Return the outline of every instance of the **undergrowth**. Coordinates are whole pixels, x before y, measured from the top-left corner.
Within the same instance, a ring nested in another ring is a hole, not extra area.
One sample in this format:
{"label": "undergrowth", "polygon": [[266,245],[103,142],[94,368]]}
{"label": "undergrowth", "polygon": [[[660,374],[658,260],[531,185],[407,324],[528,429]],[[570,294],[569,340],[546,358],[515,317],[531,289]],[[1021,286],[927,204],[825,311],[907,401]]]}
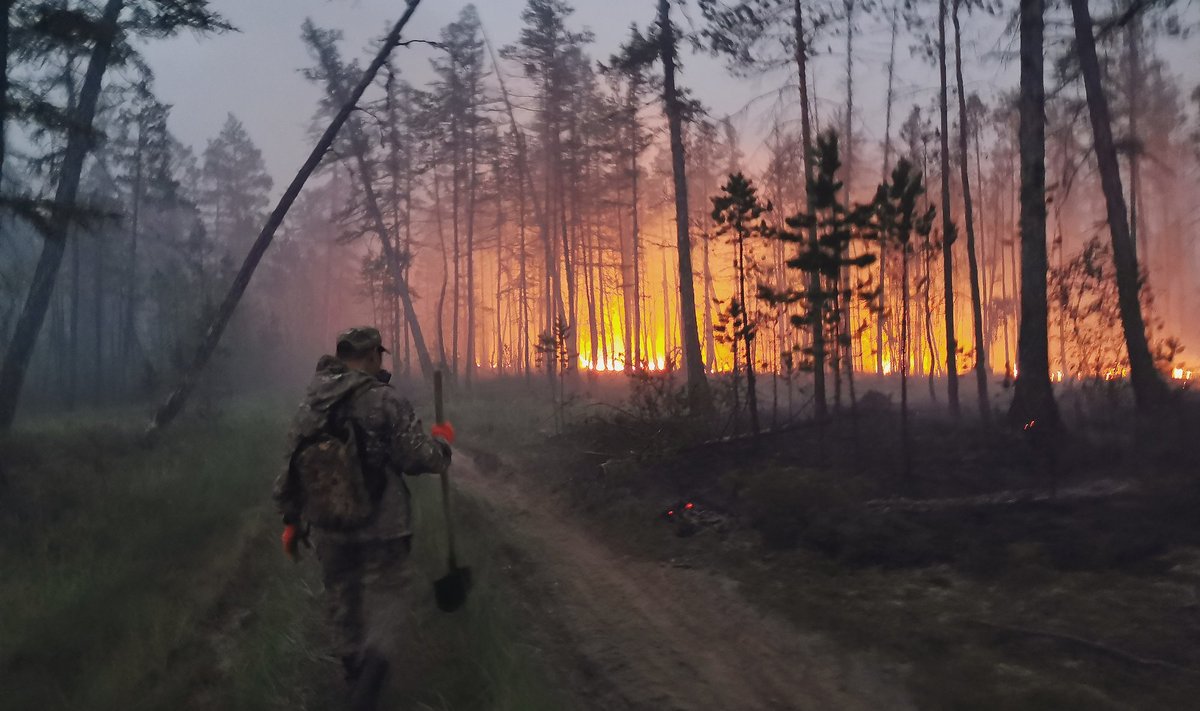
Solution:
{"label": "undergrowth", "polygon": [[[46,419],[29,424],[0,445],[5,474],[0,495],[0,568],[10,572],[0,580],[0,706],[17,709],[118,709],[217,708],[230,710],[336,708],[340,693],[338,664],[328,658],[318,568],[310,552],[295,566],[278,551],[278,524],[267,499],[279,462],[287,412],[250,405],[180,422],[151,450],[136,441],[141,419],[120,415]],[[503,591],[489,585],[487,536],[467,524],[460,536],[464,559],[474,561],[480,583],[465,611],[446,616],[433,606],[431,581],[445,571],[437,480],[413,481],[418,528],[413,565],[411,663],[401,670],[403,702],[420,709],[557,709],[539,669],[513,641],[518,630]]]}

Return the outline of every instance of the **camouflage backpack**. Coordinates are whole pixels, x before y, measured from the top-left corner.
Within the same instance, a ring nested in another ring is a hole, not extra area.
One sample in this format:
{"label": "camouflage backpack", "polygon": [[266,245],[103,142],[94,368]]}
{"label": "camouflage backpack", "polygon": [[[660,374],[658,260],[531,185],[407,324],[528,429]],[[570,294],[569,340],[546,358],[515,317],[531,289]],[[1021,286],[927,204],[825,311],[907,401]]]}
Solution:
{"label": "camouflage backpack", "polygon": [[358,528],[370,522],[375,514],[384,489],[385,479],[381,474],[368,471],[363,465],[360,450],[363,436],[359,428],[347,414],[356,394],[352,393],[327,411],[324,425],[313,434],[300,440],[292,456],[291,465],[300,482],[303,495],[303,515],[308,522],[320,528],[343,530]]}

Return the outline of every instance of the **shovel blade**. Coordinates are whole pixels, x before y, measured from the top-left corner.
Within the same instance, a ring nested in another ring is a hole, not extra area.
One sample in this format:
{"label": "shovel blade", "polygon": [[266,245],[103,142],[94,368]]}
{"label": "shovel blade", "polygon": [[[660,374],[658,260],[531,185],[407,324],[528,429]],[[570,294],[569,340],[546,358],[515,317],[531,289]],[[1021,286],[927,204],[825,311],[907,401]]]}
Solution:
{"label": "shovel blade", "polygon": [[452,567],[448,573],[434,583],[436,603],[443,612],[454,612],[464,604],[471,585],[471,571],[469,567]]}

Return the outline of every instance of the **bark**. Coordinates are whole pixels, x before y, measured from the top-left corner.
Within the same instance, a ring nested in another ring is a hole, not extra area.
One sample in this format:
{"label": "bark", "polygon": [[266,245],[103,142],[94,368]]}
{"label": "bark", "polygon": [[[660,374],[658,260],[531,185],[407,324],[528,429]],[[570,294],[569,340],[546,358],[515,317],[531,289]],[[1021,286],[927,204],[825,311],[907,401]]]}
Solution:
{"label": "bark", "polygon": [[713,301],[715,292],[713,282],[713,275],[711,267],[711,238],[707,235],[703,235],[703,242],[704,321],[705,337],[705,354],[706,368],[709,373],[715,372],[716,362],[716,356],[715,337],[713,319]]}
{"label": "bark", "polygon": [[1087,0],[1071,0],[1078,57],[1086,92],[1094,145],[1107,211],[1107,219],[1110,229],[1117,280],[1119,309],[1129,358],[1132,384],[1139,413],[1148,414],[1163,406],[1168,390],[1156,369],[1147,343],[1146,330],[1139,299],[1140,283],[1136,257],[1127,214],[1117,154],[1112,134],[1111,114],[1101,81],[1100,70]]}
{"label": "bark", "polygon": [[1059,431],[1061,423],[1049,376],[1045,179],[1044,7],[1044,0],[1020,0],[1020,58],[1019,137],[1021,170],[1020,201],[1021,277],[1018,347],[1018,374],[1009,417],[1011,425],[1023,428],[1036,427],[1048,432]]}
{"label": "bark", "polygon": [[[854,28],[853,21],[855,6],[854,0],[844,0],[846,15],[846,81],[847,99],[844,136],[844,158],[843,169],[844,191],[843,204],[849,208],[854,171],[853,104],[853,48]],[[840,292],[843,285],[850,285],[850,272],[848,266],[842,266],[839,277],[839,293],[838,298],[840,305],[839,348],[845,347],[846,378],[851,405],[851,413],[855,412],[856,397],[854,383],[854,374],[856,350],[860,340],[854,335],[852,304],[849,298],[843,299]]]}
{"label": "bark", "polygon": [[988,367],[984,336],[979,267],[976,251],[975,227],[971,189],[969,177],[968,125],[962,63],[961,31],[959,15],[960,0],[954,0],[953,19],[955,38],[955,61],[960,129],[959,134],[959,158],[964,208],[964,220],[967,237],[967,246],[976,360],[975,364],[978,404],[981,421],[986,424],[990,421],[990,403],[988,395]]}
{"label": "bark", "polygon": [[496,359],[495,366],[498,373],[502,375],[505,371],[504,354],[503,323],[503,248],[504,244],[503,233],[506,218],[501,188],[503,184],[503,175],[498,158],[494,167],[494,175],[496,190],[496,220],[495,224],[496,238],[496,265],[495,320]]}
{"label": "bark", "polygon": [[645,356],[643,347],[642,306],[640,243],[639,194],[639,173],[637,140],[639,140],[636,112],[636,103],[632,109],[631,125],[633,148],[631,155],[631,248],[633,272],[633,330],[634,334],[633,349],[633,361],[636,366],[640,366]]}
{"label": "bark", "polygon": [[[567,344],[567,357],[564,370],[571,372],[577,370],[579,333],[578,320],[578,296],[576,240],[571,237],[575,232],[575,219],[568,221],[567,212],[566,177],[564,173],[564,158],[558,124],[553,132],[555,149],[554,153],[557,179],[558,222],[567,290],[566,317],[568,331],[566,336]],[[576,172],[572,167],[571,179],[574,183]],[[576,131],[572,125],[572,135]]]}
{"label": "bark", "polygon": [[[399,40],[401,33],[421,0],[408,0],[406,10],[386,38],[379,53],[369,66],[323,134],[314,149],[281,198],[253,245],[223,302],[209,326],[194,358],[177,387],[157,411],[147,433],[148,437],[169,424],[182,409],[197,383],[200,375],[215,349],[255,270],[269,246],[276,232],[307,180],[320,164],[343,126],[356,108],[357,103],[389,56]],[[405,298],[405,311],[423,374],[427,377],[432,374],[433,369],[410,298]],[[409,296],[403,287],[402,298]],[[393,274],[400,275],[400,269],[394,269]],[[118,4],[120,0],[109,0]]]}
{"label": "bark", "polygon": [[[793,28],[796,42],[795,59],[797,66],[801,103],[801,131],[804,150],[804,173],[806,188],[806,205],[808,214],[814,213],[814,196],[810,186],[813,178],[812,141],[812,129],[809,102],[808,82],[807,41],[804,34],[802,0],[794,0]],[[823,309],[819,307],[812,309],[810,328],[812,339],[814,389],[813,393],[814,417],[820,421],[828,416],[825,381],[825,344],[822,313]],[[810,278],[809,289],[814,292],[821,291],[820,276],[814,273]],[[809,230],[810,243],[815,249],[818,239],[815,223]]]}
{"label": "bark", "polygon": [[[632,283],[632,265],[629,255],[629,250],[625,238],[624,214],[618,205],[615,211],[616,229],[620,259],[620,274],[619,291],[624,308],[622,321],[624,345],[623,362],[623,369],[629,372],[633,367],[633,339],[632,316],[633,312]],[[622,198],[618,189],[618,204]]]}
{"label": "bark", "polygon": [[469,144],[470,158],[468,164],[469,169],[466,224],[466,300],[467,318],[465,379],[468,387],[472,385],[476,362],[476,298],[474,252],[475,248],[475,230],[478,182],[477,152],[478,148],[476,130],[472,124]]}
{"label": "bark", "polygon": [[459,373],[461,289],[461,249],[460,214],[462,181],[461,138],[459,133],[457,116],[451,116],[452,163],[451,186],[452,268],[453,277],[451,306],[452,312],[450,370],[455,380]]}
{"label": "bark", "polygon": [[660,51],[664,74],[664,103],[669,127],[674,183],[678,259],[680,328],[687,376],[689,408],[693,414],[707,413],[711,408],[711,395],[705,375],[698,334],[689,230],[689,216],[685,160],[682,130],[682,109],[675,81],[676,67],[676,38],[669,14],[670,6],[669,0],[659,0],[658,13]]}
{"label": "bark", "polygon": [[1128,118],[1130,147],[1129,160],[1130,192],[1129,197],[1129,218],[1130,240],[1136,262],[1140,251],[1143,259],[1147,261],[1148,255],[1145,249],[1144,234],[1139,239],[1140,176],[1140,159],[1142,148],[1139,138],[1138,120],[1141,109],[1139,91],[1141,81],[1140,60],[1140,44],[1139,40],[1140,22],[1133,20],[1126,30],[1128,42],[1129,61],[1128,88],[1129,114]]}
{"label": "bark", "polygon": [[13,0],[0,0],[0,186],[3,186],[4,162],[6,155],[9,79],[10,22]]}
{"label": "bark", "polygon": [[739,296],[743,312],[742,338],[744,349],[744,355],[747,378],[747,402],[751,418],[752,429],[755,434],[759,434],[760,430],[756,385],[756,376],[753,355],[753,342],[754,338],[750,323],[750,313],[746,293],[745,234],[739,235],[737,250],[737,263]]}
{"label": "bark", "polygon": [[24,305],[16,323],[0,372],[0,434],[11,429],[27,370],[50,304],[65,251],[73,210],[76,204],[83,165],[93,146],[91,129],[105,74],[119,28],[117,23],[124,6],[124,0],[107,0],[79,96],[79,101],[69,129],[51,216],[47,223],[43,246]]}
{"label": "bark", "polygon": [[901,245],[902,254],[901,256],[902,303],[901,344],[900,370],[901,378],[901,432],[903,473],[906,480],[910,480],[912,473],[908,415],[908,384],[910,349],[909,341],[910,323],[909,266],[909,246],[907,241]]}
{"label": "bark", "polygon": [[518,196],[519,200],[518,209],[519,251],[518,265],[520,324],[520,331],[519,335],[522,346],[521,361],[524,374],[528,381],[531,374],[530,315],[528,297],[526,212],[526,193],[523,184],[518,186]]}
{"label": "bark", "polygon": [[436,323],[438,334],[439,364],[442,369],[446,369],[449,362],[446,347],[445,308],[450,276],[448,256],[450,252],[447,246],[442,214],[441,199],[440,176],[436,165],[433,170],[434,210],[436,228],[442,261],[442,279],[439,292]]}
{"label": "bark", "polygon": [[947,0],[939,0],[938,43],[940,81],[939,106],[940,118],[940,160],[943,270],[947,389],[950,414],[956,418],[959,413],[957,359],[957,346],[954,317],[953,268],[953,245],[955,236],[950,211],[950,173],[949,150],[948,92],[946,45],[946,30]]}
{"label": "bark", "polygon": [[99,240],[94,240],[93,276],[92,313],[93,326],[92,371],[92,396],[94,405],[102,405],[105,389],[104,352],[104,306],[105,284],[105,245]]}
{"label": "bark", "polygon": [[[890,174],[892,113],[894,101],[894,76],[896,43],[898,32],[898,16],[899,2],[892,7],[890,48],[887,72],[888,78],[886,98],[884,152],[883,161],[882,178],[885,182]],[[886,277],[887,265],[886,240],[880,242],[879,269],[879,301],[877,305],[876,356],[876,375],[883,375],[884,336],[886,313]]]}
{"label": "bark", "polygon": [[78,402],[79,338],[79,315],[81,296],[81,273],[80,245],[78,239],[72,239],[68,231],[68,241],[70,242],[71,254],[70,315],[69,321],[68,362],[69,373],[68,378],[68,396],[67,401],[69,409],[74,410]]}

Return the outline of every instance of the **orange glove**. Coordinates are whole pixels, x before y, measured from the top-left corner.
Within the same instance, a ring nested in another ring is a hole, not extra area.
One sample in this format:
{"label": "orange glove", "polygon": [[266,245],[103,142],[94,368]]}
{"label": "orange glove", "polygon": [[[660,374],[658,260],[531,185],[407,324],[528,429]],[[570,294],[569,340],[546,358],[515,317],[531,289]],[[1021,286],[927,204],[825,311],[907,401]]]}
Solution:
{"label": "orange glove", "polygon": [[301,536],[298,528],[295,524],[290,524],[285,526],[281,536],[281,540],[283,551],[291,560],[296,561],[298,558],[298,546]]}
{"label": "orange glove", "polygon": [[431,432],[432,436],[442,439],[448,444],[453,445],[455,438],[455,430],[450,422],[443,422],[432,425]]}

